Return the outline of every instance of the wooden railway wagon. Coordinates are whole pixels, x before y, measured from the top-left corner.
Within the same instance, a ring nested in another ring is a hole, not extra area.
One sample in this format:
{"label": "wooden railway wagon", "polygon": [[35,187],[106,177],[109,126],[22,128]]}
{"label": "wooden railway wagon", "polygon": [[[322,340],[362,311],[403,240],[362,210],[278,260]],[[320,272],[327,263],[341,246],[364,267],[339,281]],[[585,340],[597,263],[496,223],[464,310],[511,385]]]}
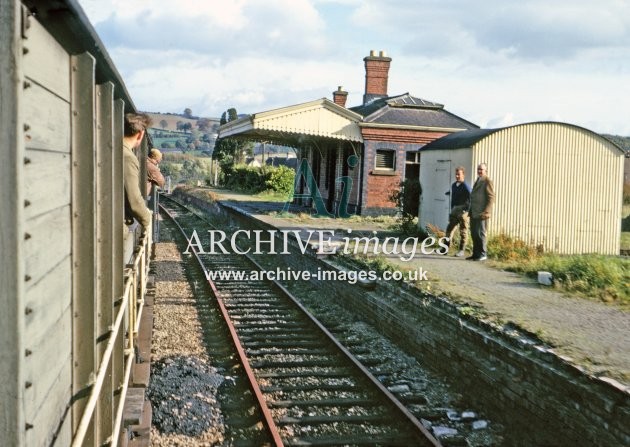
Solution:
{"label": "wooden railway wagon", "polygon": [[[146,288],[150,235],[138,235],[123,224],[122,139],[124,113],[136,110],[121,78],[81,8],[75,0],[55,1],[0,0],[0,144],[2,156],[0,163],[0,415],[0,444],[10,446],[116,445],[126,439],[122,420],[130,373],[136,359],[133,346]],[[146,141],[140,152],[146,154]]]}

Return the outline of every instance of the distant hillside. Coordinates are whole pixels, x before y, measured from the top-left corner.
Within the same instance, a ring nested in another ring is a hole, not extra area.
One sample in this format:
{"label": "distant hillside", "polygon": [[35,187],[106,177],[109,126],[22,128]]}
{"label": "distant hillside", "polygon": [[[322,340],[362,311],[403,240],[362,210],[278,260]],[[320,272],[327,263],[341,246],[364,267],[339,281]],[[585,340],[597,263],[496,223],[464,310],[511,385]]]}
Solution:
{"label": "distant hillside", "polygon": [[[191,124],[193,128],[197,128],[197,121],[206,117],[199,117],[187,118],[183,115],[179,114],[164,113],[144,112],[148,114],[152,118],[153,122],[152,127],[159,129],[163,129],[160,123],[162,120],[166,121],[167,125],[163,130],[177,130],[177,122],[187,123]],[[218,126],[220,121],[220,118],[206,118],[211,122],[211,126],[215,124]]]}
{"label": "distant hillside", "polygon": [[608,139],[618,145],[628,153],[629,151],[630,153],[630,137],[626,136],[611,135],[607,134],[602,134],[602,136]]}

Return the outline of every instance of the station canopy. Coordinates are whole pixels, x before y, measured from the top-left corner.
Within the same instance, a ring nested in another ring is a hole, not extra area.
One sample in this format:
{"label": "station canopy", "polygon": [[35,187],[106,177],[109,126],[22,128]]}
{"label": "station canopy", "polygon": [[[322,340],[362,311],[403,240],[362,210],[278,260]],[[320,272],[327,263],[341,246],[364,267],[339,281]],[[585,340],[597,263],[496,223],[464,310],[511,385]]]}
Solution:
{"label": "station canopy", "polygon": [[286,146],[297,147],[304,147],[308,141],[318,140],[358,142],[362,144],[363,140],[359,124],[363,117],[325,98],[318,100],[253,114],[228,122],[220,127],[218,133],[219,138],[234,137],[257,141],[263,141]]}

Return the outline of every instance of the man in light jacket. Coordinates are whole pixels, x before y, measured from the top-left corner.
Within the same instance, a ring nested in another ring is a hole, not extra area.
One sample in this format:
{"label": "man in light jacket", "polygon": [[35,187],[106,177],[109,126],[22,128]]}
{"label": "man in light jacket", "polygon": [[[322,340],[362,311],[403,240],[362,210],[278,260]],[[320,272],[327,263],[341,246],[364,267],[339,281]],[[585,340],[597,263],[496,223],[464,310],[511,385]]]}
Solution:
{"label": "man in light jacket", "polygon": [[125,223],[129,225],[133,224],[134,217],[143,227],[145,231],[151,232],[151,213],[146,205],[144,197],[140,188],[140,168],[139,161],[133,151],[140,146],[146,130],[151,124],[151,118],[145,114],[126,113],[124,122],[123,155],[124,190],[125,194]]}
{"label": "man in light jacket", "polygon": [[480,163],[477,168],[478,177],[472,189],[470,208],[471,234],[473,242],[473,255],[467,258],[468,260],[483,261],[487,260],[487,224],[492,212],[492,208],[495,200],[495,194],[492,180],[487,175],[487,165],[484,163]]}

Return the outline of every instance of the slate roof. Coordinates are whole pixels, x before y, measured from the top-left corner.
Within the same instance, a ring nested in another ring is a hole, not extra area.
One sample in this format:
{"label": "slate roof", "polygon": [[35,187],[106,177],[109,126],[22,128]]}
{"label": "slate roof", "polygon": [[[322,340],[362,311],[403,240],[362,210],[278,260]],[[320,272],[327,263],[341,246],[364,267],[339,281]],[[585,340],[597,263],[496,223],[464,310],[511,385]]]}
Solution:
{"label": "slate roof", "polygon": [[439,138],[424,146],[420,149],[421,151],[443,149],[454,149],[470,147],[488,135],[502,129],[472,129],[467,131],[456,132]]}
{"label": "slate roof", "polygon": [[465,129],[477,129],[478,126],[445,110],[444,105],[412,96],[408,93],[400,95],[380,98],[363,105],[350,108],[350,110],[363,116],[363,122],[367,123],[412,126]]}

